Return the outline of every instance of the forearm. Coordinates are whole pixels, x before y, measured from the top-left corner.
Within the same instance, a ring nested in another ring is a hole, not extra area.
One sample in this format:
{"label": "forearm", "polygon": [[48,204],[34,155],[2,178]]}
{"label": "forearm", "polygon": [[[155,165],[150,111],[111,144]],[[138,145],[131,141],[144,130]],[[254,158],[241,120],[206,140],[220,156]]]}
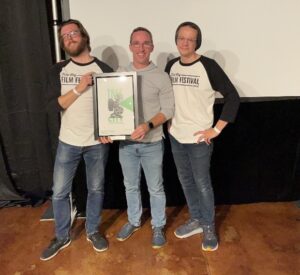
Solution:
{"label": "forearm", "polygon": [[217,136],[221,134],[222,130],[225,128],[228,123],[229,122],[219,119],[215,125],[214,127],[205,130],[201,130],[194,133],[194,136],[198,136],[197,139],[197,143],[204,141],[205,143],[210,144],[212,139],[216,138]]}
{"label": "forearm", "polygon": [[67,92],[66,94],[62,95],[58,98],[58,102],[60,106],[64,109],[66,109],[72,104],[81,96],[81,92],[78,91],[76,87],[75,90],[73,89]]}
{"label": "forearm", "polygon": [[58,98],[58,102],[63,109],[66,109],[72,104],[87,90],[90,85],[92,85],[92,76],[93,72],[89,72],[81,76],[80,82],[77,86],[66,93],[67,94],[62,95]]}
{"label": "forearm", "polygon": [[219,119],[215,125],[214,128],[216,128],[216,130],[221,132],[227,125],[228,123],[229,122]]}
{"label": "forearm", "polygon": [[153,124],[154,128],[159,126],[165,122],[166,120],[166,118],[164,114],[163,113],[159,113],[157,114],[148,121],[149,122],[151,122]]}
{"label": "forearm", "polygon": [[[131,138],[134,140],[138,140],[138,141],[142,140],[149,131],[151,131],[151,128],[154,128],[157,127],[162,124],[166,121],[166,118],[164,114],[160,113],[158,113],[148,121],[146,121],[138,126],[131,135]],[[152,122],[153,127],[151,125]]]}

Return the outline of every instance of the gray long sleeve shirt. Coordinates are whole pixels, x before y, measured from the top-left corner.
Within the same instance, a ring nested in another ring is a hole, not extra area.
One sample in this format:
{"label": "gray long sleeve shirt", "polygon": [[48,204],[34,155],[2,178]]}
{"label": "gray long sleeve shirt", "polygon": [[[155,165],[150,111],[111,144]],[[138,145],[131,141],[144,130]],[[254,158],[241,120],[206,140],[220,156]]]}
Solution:
{"label": "gray long sleeve shirt", "polygon": [[[156,115],[156,114],[161,113],[165,116],[167,120],[173,117],[174,111],[174,96],[171,82],[167,73],[164,72],[157,68],[155,64],[151,62],[148,66],[142,69],[136,69],[131,62],[124,70],[127,71],[137,71],[138,104],[138,124],[140,124],[148,121]],[[161,140],[163,136],[163,130],[161,125],[149,131],[145,137],[141,142],[155,142]]]}

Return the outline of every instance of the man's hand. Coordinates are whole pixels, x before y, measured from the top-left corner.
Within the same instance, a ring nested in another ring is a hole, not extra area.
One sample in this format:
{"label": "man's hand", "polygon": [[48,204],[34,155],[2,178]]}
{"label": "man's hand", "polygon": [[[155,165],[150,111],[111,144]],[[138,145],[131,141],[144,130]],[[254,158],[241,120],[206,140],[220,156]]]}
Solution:
{"label": "man's hand", "polygon": [[211,140],[219,135],[221,133],[217,133],[213,128],[209,128],[209,129],[202,131],[198,131],[194,133],[194,136],[198,136],[199,134],[198,140],[197,138],[197,143],[199,143],[203,141],[207,144],[211,144]]}
{"label": "man's hand", "polygon": [[93,83],[93,76],[94,72],[89,72],[83,75],[82,76],[80,80],[80,83],[76,86],[76,90],[77,92],[82,94],[87,88],[87,87],[92,85]]}
{"label": "man's hand", "polygon": [[76,89],[72,89],[67,93],[63,95],[62,95],[58,98],[58,102],[60,106],[64,109],[66,109],[78,99],[81,94],[85,92],[88,86],[92,85],[93,80],[92,76],[93,72],[90,72],[83,75],[82,76],[80,80],[80,83],[74,88]]}
{"label": "man's hand", "polygon": [[113,140],[108,136],[102,136],[98,138],[98,141],[103,144],[112,143],[113,143]]}
{"label": "man's hand", "polygon": [[133,131],[131,135],[131,139],[139,141],[142,140],[149,131],[150,130],[147,123],[142,123],[144,124],[141,124]]}

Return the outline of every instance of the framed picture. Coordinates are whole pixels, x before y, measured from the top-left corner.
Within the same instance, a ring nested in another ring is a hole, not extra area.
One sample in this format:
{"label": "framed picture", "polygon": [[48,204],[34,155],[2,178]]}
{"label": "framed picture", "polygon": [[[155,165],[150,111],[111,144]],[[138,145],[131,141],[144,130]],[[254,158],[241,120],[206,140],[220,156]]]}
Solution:
{"label": "framed picture", "polygon": [[116,73],[105,73],[93,75],[94,84],[93,88],[94,106],[94,119],[95,137],[96,139],[102,136],[109,136],[113,139],[125,139],[131,135],[137,124],[137,77],[136,72],[118,72]]}

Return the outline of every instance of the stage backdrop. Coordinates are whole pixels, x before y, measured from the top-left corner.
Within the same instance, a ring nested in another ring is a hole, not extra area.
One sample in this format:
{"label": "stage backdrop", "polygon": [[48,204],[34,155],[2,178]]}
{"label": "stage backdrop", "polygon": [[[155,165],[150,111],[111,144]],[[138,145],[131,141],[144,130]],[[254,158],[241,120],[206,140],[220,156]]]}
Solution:
{"label": "stage backdrop", "polygon": [[203,40],[199,53],[215,58],[233,81],[242,97],[249,97],[300,96],[298,79],[300,74],[299,62],[300,58],[300,18],[299,14],[300,4],[299,0],[254,0],[250,1],[230,0],[185,0],[153,0],[149,1],[141,0],[130,0],[126,1],[112,0],[108,1],[90,0],[85,3],[80,0],[63,0],[65,17],[69,16],[81,20],[91,35],[91,44],[94,54],[108,63],[115,69],[119,66],[124,66],[132,59],[128,48],[130,32],[136,27],[141,26],[148,28],[153,34],[155,48],[151,58],[159,67],[164,68],[167,59],[177,56],[177,52],[174,39],[175,30],[180,23],[186,21],[192,21],[198,24],[202,30]]}

